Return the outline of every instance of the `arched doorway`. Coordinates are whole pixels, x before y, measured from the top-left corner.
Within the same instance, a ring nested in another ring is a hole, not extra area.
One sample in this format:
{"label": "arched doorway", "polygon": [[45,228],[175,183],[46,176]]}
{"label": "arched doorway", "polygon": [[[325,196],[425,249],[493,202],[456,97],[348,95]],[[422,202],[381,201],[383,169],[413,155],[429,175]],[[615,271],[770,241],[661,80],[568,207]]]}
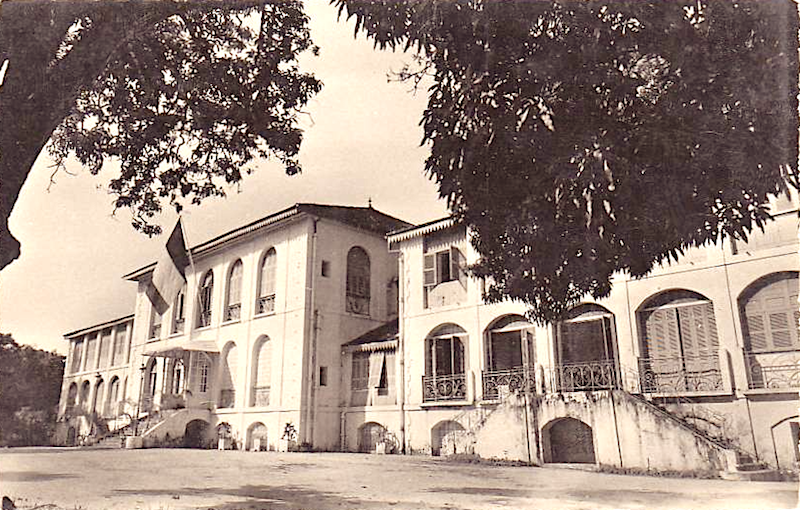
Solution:
{"label": "arched doorway", "polygon": [[596,463],[592,428],[587,424],[577,419],[571,418],[561,418],[548,423],[543,430],[545,438],[545,461],[552,463]]}
{"label": "arched doorway", "polygon": [[186,424],[184,433],[183,444],[185,448],[204,448],[208,445],[207,435],[209,423],[200,419],[195,419]]}
{"label": "arched doorway", "polygon": [[236,449],[235,444],[233,440],[233,434],[231,424],[224,422],[217,425],[216,430],[216,437],[219,450],[220,449]]}
{"label": "arched doorway", "polygon": [[[434,456],[439,456],[442,452],[442,446],[446,443],[454,443],[457,438],[463,436],[465,432],[464,428],[460,423],[450,420],[440,422],[434,426],[431,432],[431,454]],[[450,453],[458,453],[454,451]]]}
{"label": "arched doorway", "polygon": [[249,427],[247,437],[246,449],[252,451],[268,451],[267,432],[268,434],[267,428],[262,422],[256,422]]}
{"label": "arched doorway", "polygon": [[359,452],[366,453],[370,453],[375,452],[377,443],[381,441],[386,431],[385,427],[378,423],[370,422],[361,426],[359,430]]}
{"label": "arched doorway", "polygon": [[534,363],[534,339],[533,326],[523,317],[519,315],[506,315],[494,321],[487,330],[485,337],[485,350],[486,368],[482,374],[482,397],[488,401],[500,398],[500,387],[507,387],[510,391],[522,390],[526,389],[526,382],[532,386],[534,373],[530,370]]}

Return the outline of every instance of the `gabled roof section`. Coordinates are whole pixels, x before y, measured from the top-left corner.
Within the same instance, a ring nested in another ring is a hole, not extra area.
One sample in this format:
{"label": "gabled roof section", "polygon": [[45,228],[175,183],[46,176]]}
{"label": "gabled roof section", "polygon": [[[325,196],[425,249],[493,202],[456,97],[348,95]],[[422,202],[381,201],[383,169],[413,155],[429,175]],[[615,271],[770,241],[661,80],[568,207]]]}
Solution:
{"label": "gabled roof section", "polygon": [[108,327],[117,325],[134,319],[134,315],[132,314],[126,316],[115,319],[80,329],[64,334],[64,338],[70,338],[84,334],[88,332],[95,331]]}
{"label": "gabled roof section", "polygon": [[[239,237],[276,224],[280,222],[289,220],[304,214],[332,220],[351,226],[358,229],[384,236],[393,230],[407,228],[413,225],[409,223],[381,212],[371,207],[361,207],[330,205],[310,203],[297,203],[297,204],[235,229],[190,248],[191,254],[197,256]],[[154,269],[156,263],[151,263],[123,276],[126,280],[137,280]]]}
{"label": "gabled roof section", "polygon": [[389,349],[397,347],[398,331],[398,319],[394,319],[370,331],[343,345],[346,350],[355,351],[367,350],[368,351]]}

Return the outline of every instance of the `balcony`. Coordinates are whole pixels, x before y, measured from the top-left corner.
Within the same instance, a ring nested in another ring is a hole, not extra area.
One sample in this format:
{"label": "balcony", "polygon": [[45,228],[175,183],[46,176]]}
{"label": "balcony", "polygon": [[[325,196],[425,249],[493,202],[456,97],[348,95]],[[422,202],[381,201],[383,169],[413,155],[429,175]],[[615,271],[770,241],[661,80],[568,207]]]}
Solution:
{"label": "balcony", "polygon": [[723,379],[719,363],[719,356],[715,353],[701,355],[665,357],[639,358],[639,372],[641,389],[642,393],[651,393],[668,394],[694,392],[719,392],[724,391]]}
{"label": "balcony", "polygon": [[256,407],[265,407],[269,406],[270,400],[270,386],[264,386],[260,387],[253,387],[253,405]]}
{"label": "balcony", "polygon": [[800,389],[800,352],[787,352],[785,353],[745,353],[745,360],[748,378],[748,389]]}
{"label": "balcony", "polygon": [[443,375],[427,375],[422,377],[423,395],[423,402],[435,402],[458,401],[465,400],[467,395],[466,374]]}
{"label": "balcony", "polygon": [[227,307],[225,317],[225,321],[235,321],[241,319],[241,304],[232,304]]}
{"label": "balcony", "polygon": [[273,293],[272,295],[264,296],[258,298],[257,307],[257,314],[264,314],[273,313],[275,310],[275,296]]}
{"label": "balcony", "polygon": [[201,310],[198,320],[198,327],[206,327],[211,325],[211,309]]}
{"label": "balcony", "polygon": [[223,389],[220,393],[219,405],[217,406],[220,408],[231,408],[235,407],[235,401],[236,393],[234,389]]}
{"label": "balcony", "polygon": [[522,367],[515,367],[510,369],[490,371],[482,371],[482,398],[485,400],[496,400],[500,398],[500,387],[506,386],[512,392],[522,390],[535,391],[535,373],[533,369]]}
{"label": "balcony", "polygon": [[550,387],[557,391],[563,392],[582,391],[590,391],[619,388],[617,369],[613,360],[603,360],[590,362],[561,364],[549,369]]}

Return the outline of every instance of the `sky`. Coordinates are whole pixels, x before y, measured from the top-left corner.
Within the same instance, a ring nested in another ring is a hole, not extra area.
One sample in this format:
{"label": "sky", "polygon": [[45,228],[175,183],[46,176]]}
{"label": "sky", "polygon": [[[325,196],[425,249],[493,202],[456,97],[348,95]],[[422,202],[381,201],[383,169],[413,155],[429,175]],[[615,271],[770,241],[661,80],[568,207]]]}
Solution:
{"label": "sky", "polygon": [[[387,74],[412,60],[406,53],[376,50],[363,36],[353,39],[354,22],[337,21],[337,10],[325,1],[306,2],[313,41],[320,47],[320,56],[303,55],[300,69],[313,73],[324,82],[324,89],[309,103],[300,123],[305,132],[300,154],[303,173],[289,178],[278,164],[262,163],[223,199],[210,199],[199,206],[190,206],[182,213],[188,244],[195,245],[244,224],[300,202],[366,206],[370,198],[375,209],[416,224],[447,215],[446,204],[438,198],[436,186],[422,172],[428,148],[420,146],[422,128],[418,125],[427,100],[425,88],[414,93],[410,84],[387,81]],[[59,172],[51,186],[52,162],[43,153],[34,165],[10,218],[10,229],[22,244],[22,256],[0,273],[0,333],[11,333],[17,342],[66,354],[66,333],[133,313],[136,284],[122,279],[122,275],[156,260],[167,236],[149,238],[133,229],[127,209],[113,213],[112,198],[105,187],[114,174],[105,170],[95,177],[76,163],[67,167],[73,175]],[[177,217],[167,206],[158,220],[168,234]]]}

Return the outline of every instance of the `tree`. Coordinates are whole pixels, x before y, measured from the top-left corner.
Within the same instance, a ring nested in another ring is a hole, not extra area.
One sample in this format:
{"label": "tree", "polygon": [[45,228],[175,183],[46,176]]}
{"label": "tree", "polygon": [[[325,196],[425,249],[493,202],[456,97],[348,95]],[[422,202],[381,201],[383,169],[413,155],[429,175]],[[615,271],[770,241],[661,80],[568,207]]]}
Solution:
{"label": "tree", "polygon": [[296,59],[301,52],[313,48],[300,0],[117,0],[109,3],[92,0],[19,0],[0,3],[0,254],[0,270],[20,255],[19,244],[8,230],[8,218],[33,163],[47,143],[58,168],[72,154],[95,175],[112,159],[119,163],[120,173],[110,181],[109,190],[116,195],[114,206],[131,208],[135,227],[152,236],[161,229],[150,221],[165,201],[180,209],[185,201],[198,203],[208,196],[224,195],[224,184],[238,182],[254,158],[276,157],[290,174],[300,172],[297,156],[302,135],[296,124],[297,115],[313,94],[322,86],[313,76],[299,72]]}
{"label": "tree", "polygon": [[10,334],[0,334],[0,446],[19,445],[36,445],[49,444],[60,397],[65,358],[58,354],[18,344]]}
{"label": "tree", "polygon": [[553,321],[587,294],[599,299],[609,294],[612,274],[622,272],[638,278],[689,247],[718,242],[724,235],[743,240],[753,228],[762,228],[770,217],[765,204],[769,195],[785,191],[788,181],[797,187],[798,135],[797,92],[797,6],[789,0],[614,0],[501,1],[497,0],[419,0],[402,3],[382,0],[334,0],[342,17],[355,18],[356,34],[363,32],[379,47],[415,49],[422,65],[401,72],[401,79],[433,78],[421,124],[432,150],[425,167],[457,219],[470,227],[480,260],[472,269],[475,275],[488,278],[490,301],[509,297],[529,303],[531,316],[539,322]]}

